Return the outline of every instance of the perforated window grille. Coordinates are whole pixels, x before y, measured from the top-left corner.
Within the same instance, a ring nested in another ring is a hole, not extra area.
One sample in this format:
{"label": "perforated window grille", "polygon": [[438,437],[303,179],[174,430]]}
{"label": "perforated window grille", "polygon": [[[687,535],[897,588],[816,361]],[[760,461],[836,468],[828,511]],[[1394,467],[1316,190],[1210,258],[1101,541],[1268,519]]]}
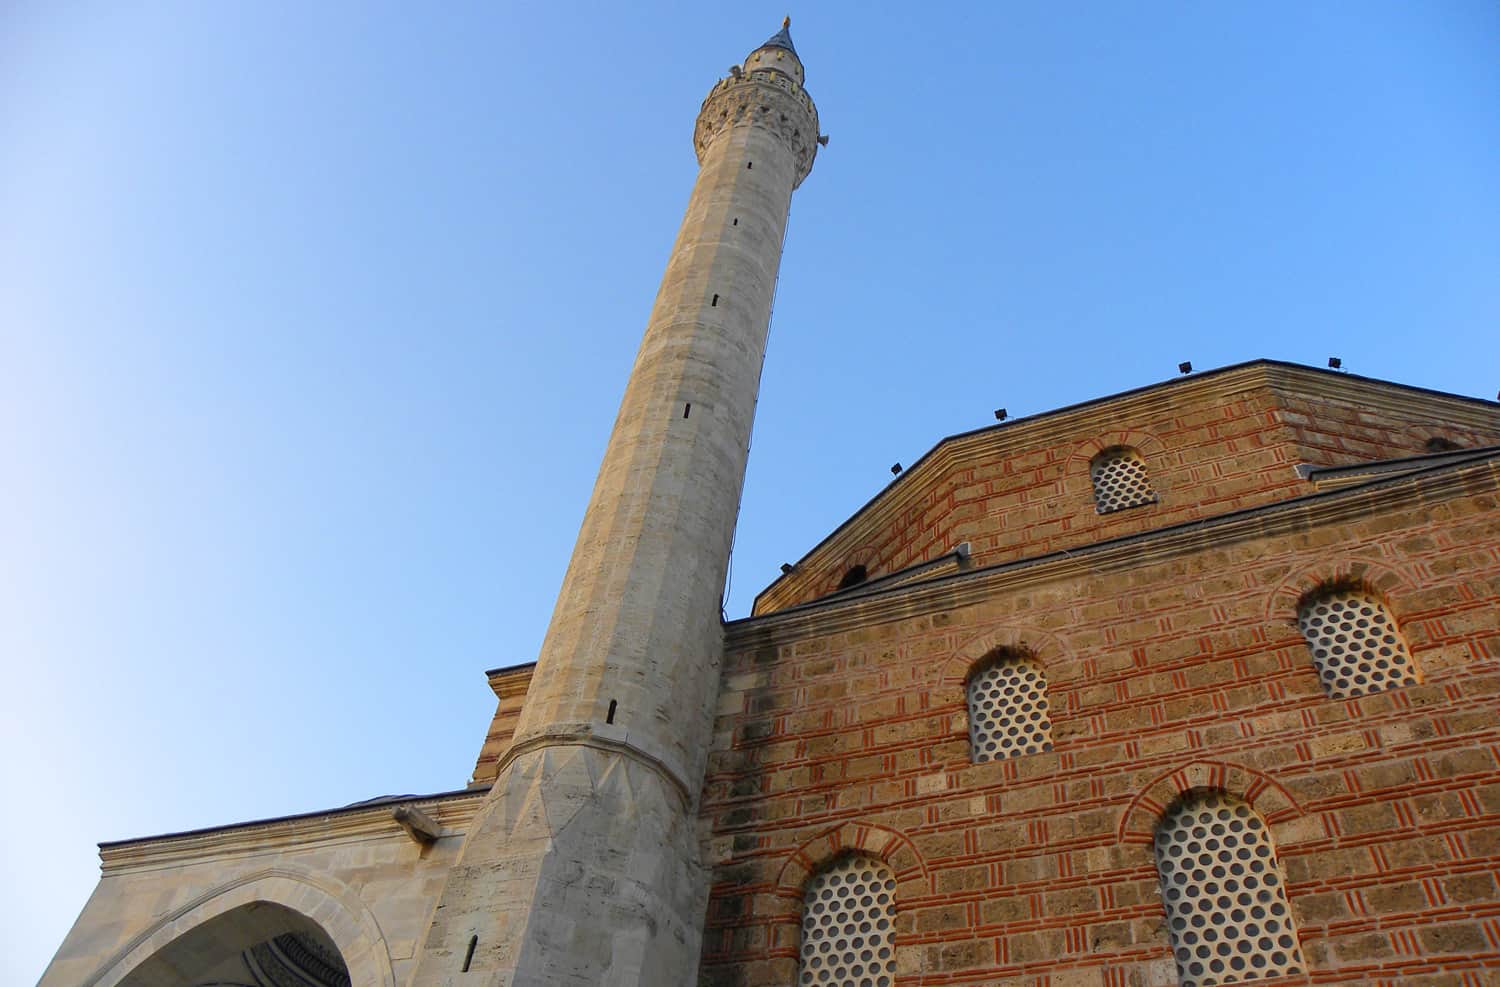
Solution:
{"label": "perforated window grille", "polygon": [[1225,794],[1209,794],[1188,799],[1167,815],[1156,831],[1155,851],[1171,941],[1182,987],[1225,984],[1303,973],[1303,962],[1270,838],[1263,820],[1245,803]]}
{"label": "perforated window grille", "polygon": [[804,898],[799,985],[830,985],[834,987],[892,987],[895,980],[894,915],[895,880],[888,867],[877,859],[853,856],[835,862],[810,880]]}
{"label": "perforated window grille", "polygon": [[1119,447],[1101,452],[1090,465],[1097,513],[1103,514],[1155,502],[1158,497],[1149,482],[1144,461],[1136,450],[1126,447]]}
{"label": "perforated window grille", "polygon": [[1323,687],[1331,698],[1347,698],[1416,682],[1415,667],[1407,647],[1392,616],[1378,599],[1363,592],[1337,592],[1304,603],[1299,614],[1299,625],[1310,649]]}
{"label": "perforated window grille", "polygon": [[977,672],[970,678],[967,690],[971,752],[971,760],[976,763],[1051,750],[1051,725],[1045,673],[1039,663],[1034,660],[1018,656],[1003,658]]}

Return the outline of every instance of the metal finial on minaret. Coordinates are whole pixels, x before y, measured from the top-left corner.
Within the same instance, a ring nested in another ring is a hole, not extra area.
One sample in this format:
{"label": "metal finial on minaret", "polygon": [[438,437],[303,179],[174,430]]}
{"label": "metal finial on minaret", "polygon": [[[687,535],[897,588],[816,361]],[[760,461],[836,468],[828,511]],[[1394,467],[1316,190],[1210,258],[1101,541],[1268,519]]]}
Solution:
{"label": "metal finial on minaret", "polygon": [[699,861],[696,817],[717,703],[723,638],[720,606],[744,474],[772,302],[792,193],[813,167],[819,130],[816,108],[802,85],[803,66],[791,43],[788,20],[778,33],[709,91],[692,135],[700,169],[627,386],[511,744],[501,757],[491,795],[472,823],[421,947],[413,987],[448,985],[461,966],[477,984],[664,987],[695,983],[708,892],[707,871]]}

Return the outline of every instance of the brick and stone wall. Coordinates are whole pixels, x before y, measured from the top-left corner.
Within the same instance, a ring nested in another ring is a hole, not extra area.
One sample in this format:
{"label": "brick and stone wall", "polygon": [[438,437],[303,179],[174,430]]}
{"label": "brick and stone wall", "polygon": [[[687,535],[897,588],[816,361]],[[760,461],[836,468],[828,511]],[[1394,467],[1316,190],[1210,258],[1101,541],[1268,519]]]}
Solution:
{"label": "brick and stone wall", "polygon": [[1489,423],[1466,416],[1460,419],[1439,408],[1421,406],[1373,407],[1351,395],[1313,397],[1288,390],[1278,394],[1279,418],[1290,429],[1301,462],[1332,466],[1431,452],[1428,443],[1437,438],[1465,449],[1500,443],[1500,421]]}
{"label": "brick and stone wall", "polygon": [[[1218,515],[1315,492],[1295,471],[1297,464],[1338,465],[1421,454],[1430,438],[1443,438],[1467,448],[1500,443],[1500,406],[1289,365],[1259,363],[1164,384],[1128,395],[946,440],[758,597],[754,613],[765,614],[829,595],[852,566],[863,565],[871,579],[941,556],[968,541],[976,567],[995,564]],[[1089,463],[1098,452],[1121,444],[1139,451],[1159,500],[1154,504],[1106,514],[1097,514]]]}
{"label": "brick and stone wall", "polygon": [[[896,875],[898,983],[1122,986],[1177,983],[1150,840],[1161,813],[1181,793],[1219,789],[1245,799],[1270,825],[1308,972],[1282,983],[1494,984],[1500,961],[1500,529],[1496,465],[1491,461],[1319,497],[1070,556],[1008,566],[732,624],[701,821],[715,876],[704,943],[703,984],[784,985],[795,982],[803,885],[820,866],[852,848],[883,858]],[[1301,596],[1332,578],[1377,592],[1397,619],[1418,665],[1418,684],[1349,700],[1327,699],[1296,621]],[[972,665],[998,645],[1026,650],[1043,665],[1050,689],[1053,751],[972,765],[963,684]],[[1252,439],[1271,424],[1265,403],[1244,395],[1242,422],[1196,425],[1250,451],[1246,462],[1290,473],[1290,462]],[[1179,472],[1162,471],[1165,492],[1221,471],[1183,458]]]}

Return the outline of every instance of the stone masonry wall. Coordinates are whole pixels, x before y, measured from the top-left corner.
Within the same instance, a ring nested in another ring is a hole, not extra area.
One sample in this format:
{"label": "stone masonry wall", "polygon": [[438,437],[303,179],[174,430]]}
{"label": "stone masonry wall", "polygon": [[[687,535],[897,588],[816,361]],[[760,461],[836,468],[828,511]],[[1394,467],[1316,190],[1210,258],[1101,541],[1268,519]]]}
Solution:
{"label": "stone masonry wall", "polygon": [[198,935],[191,954],[204,972],[257,941],[289,930],[277,924],[280,905],[315,925],[338,946],[355,984],[372,987],[397,987],[410,981],[417,943],[483,792],[473,792],[409,801],[445,829],[443,837],[426,846],[411,839],[392,816],[395,802],[150,839],[102,847],[103,873],[100,882],[40,981],[40,987],[112,987],[124,978],[127,984],[177,984],[173,969],[155,966],[185,934]]}
{"label": "stone masonry wall", "polygon": [[[994,570],[732,625],[700,823],[714,874],[700,983],[783,987],[796,979],[802,889],[811,872],[851,847],[882,857],[896,874],[898,984],[1111,987],[1176,984],[1150,839],[1162,809],[1181,792],[1217,787],[1247,800],[1270,824],[1309,973],[1277,983],[1482,985],[1500,982],[1500,532],[1494,462],[1456,469],[1447,481],[1411,478],[1103,552]],[[1412,648],[1420,683],[1343,702],[1326,699],[1295,621],[1299,596],[1335,576],[1362,583],[1383,596]],[[1050,682],[1053,751],[971,765],[963,681],[975,661],[998,645],[1027,647],[1041,663]],[[1247,396],[1233,441],[1253,450],[1267,409]]]}

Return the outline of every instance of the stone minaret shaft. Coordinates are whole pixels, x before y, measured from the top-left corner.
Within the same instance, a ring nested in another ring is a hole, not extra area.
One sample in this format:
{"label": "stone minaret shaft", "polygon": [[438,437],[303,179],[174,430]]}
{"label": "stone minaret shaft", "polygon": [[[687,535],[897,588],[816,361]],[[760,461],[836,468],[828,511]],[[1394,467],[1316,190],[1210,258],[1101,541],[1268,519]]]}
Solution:
{"label": "stone minaret shaft", "polygon": [[785,27],[712,89],[699,113],[694,138],[700,170],[629,380],[515,734],[486,805],[475,818],[421,949],[415,984],[546,985],[672,987],[695,982],[707,888],[693,822],[711,735],[722,647],[721,600],[743,477],[790,195],[812,168],[818,134],[816,109],[802,86],[803,70]]}

